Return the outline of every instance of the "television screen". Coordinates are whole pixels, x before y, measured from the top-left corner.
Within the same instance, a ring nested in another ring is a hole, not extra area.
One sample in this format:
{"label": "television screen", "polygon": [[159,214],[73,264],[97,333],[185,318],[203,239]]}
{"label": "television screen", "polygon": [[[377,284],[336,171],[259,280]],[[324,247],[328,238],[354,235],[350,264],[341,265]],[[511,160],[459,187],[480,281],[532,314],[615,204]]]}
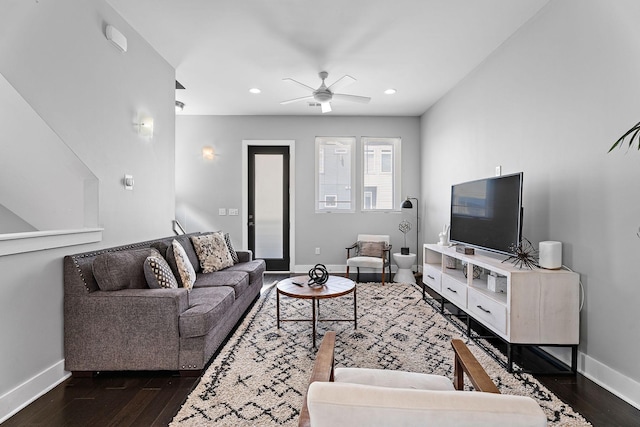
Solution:
{"label": "television screen", "polygon": [[519,244],[521,240],[522,204],[522,186],[523,172],[515,174],[500,176],[453,185],[451,192],[451,208],[450,241],[505,254],[513,254],[513,247]]}

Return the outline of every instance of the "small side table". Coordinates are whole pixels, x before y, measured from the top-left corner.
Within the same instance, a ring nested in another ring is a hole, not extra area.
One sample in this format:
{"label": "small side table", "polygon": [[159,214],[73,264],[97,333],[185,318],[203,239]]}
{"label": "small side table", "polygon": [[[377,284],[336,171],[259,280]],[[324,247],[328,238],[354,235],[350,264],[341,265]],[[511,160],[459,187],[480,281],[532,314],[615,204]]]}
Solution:
{"label": "small side table", "polygon": [[394,260],[398,267],[398,269],[394,277],[393,281],[400,283],[414,283],[415,285],[416,281],[411,268],[416,259],[416,254],[412,253],[407,255],[403,255],[400,253],[393,253]]}

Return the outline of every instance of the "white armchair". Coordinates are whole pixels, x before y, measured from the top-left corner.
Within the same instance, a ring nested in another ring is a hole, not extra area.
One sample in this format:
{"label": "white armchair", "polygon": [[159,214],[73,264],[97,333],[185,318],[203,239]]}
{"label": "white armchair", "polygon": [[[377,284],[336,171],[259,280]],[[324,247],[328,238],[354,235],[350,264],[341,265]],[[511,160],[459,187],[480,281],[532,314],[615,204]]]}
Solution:
{"label": "white armchair", "polygon": [[376,235],[360,234],[354,244],[346,248],[347,252],[347,262],[346,277],[349,277],[350,267],[357,267],[357,273],[356,281],[360,282],[360,268],[382,269],[382,286],[385,282],[385,268],[388,268],[390,278],[391,277],[390,254],[391,247],[389,235]]}
{"label": "white armchair", "polygon": [[[325,336],[319,349],[306,397],[299,419],[299,427],[332,427],[338,425],[377,427],[390,426],[520,426],[542,427],[547,425],[546,415],[532,398],[524,396],[502,395],[462,340],[451,340],[455,353],[453,382],[443,376],[385,370],[353,368],[333,368],[333,353],[335,342],[335,332],[329,331]],[[476,391],[458,391],[463,389],[463,373],[467,374]]]}

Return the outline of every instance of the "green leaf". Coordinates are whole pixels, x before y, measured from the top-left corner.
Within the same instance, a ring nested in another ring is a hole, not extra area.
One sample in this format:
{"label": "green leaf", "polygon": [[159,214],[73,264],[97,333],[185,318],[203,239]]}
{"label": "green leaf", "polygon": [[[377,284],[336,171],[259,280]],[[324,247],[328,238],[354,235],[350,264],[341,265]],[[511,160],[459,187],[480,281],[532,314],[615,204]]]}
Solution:
{"label": "green leaf", "polygon": [[638,150],[640,150],[640,139],[637,138],[640,132],[640,122],[639,122],[631,128],[614,143],[608,151],[610,152],[617,147],[621,146],[624,142],[625,138],[631,135],[628,146],[631,148],[634,142],[638,142]]}

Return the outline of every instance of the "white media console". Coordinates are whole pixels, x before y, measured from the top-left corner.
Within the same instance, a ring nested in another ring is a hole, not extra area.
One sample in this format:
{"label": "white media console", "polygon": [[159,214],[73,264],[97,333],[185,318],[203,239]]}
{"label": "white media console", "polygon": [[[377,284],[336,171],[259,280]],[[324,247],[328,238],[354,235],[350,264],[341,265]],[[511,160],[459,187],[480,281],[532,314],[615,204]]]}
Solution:
{"label": "white media console", "polygon": [[[441,296],[442,310],[446,299],[507,343],[507,368],[512,371],[512,348],[519,345],[552,346],[566,346],[572,349],[571,371],[575,374],[577,366],[577,346],[579,342],[579,274],[570,271],[520,268],[503,261],[507,256],[498,257],[481,254],[467,255],[457,252],[455,247],[442,246],[435,244],[423,244],[423,286],[427,286]],[[474,265],[478,277],[474,279]],[[469,324],[467,332],[471,337]],[[506,283],[506,287],[500,285]]]}

